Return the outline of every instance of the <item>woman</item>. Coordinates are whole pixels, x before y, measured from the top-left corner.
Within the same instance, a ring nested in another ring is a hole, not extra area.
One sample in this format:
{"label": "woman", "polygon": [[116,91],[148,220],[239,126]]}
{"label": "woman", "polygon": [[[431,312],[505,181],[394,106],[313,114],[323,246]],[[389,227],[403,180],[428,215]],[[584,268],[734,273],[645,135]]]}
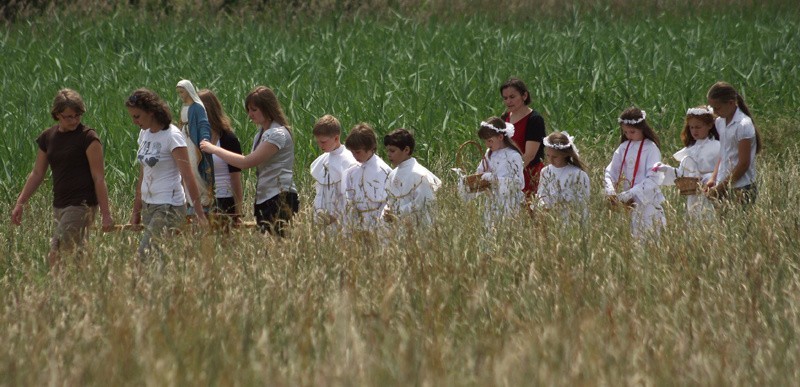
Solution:
{"label": "woman", "polygon": [[[200,194],[189,159],[186,141],[178,128],[171,124],[172,118],[166,103],[155,93],[146,89],[138,89],[126,100],[125,104],[134,124],[140,127],[138,142],[137,158],[140,163],[140,173],[137,182],[131,224],[136,225],[141,224],[144,228],[138,251],[140,259],[146,257],[154,246],[152,240],[161,237],[184,224],[187,212],[185,195],[181,180],[185,181],[194,208],[202,208]],[[195,213],[198,222],[203,226],[207,223],[203,210]]]}
{"label": "woman", "polygon": [[114,228],[109,208],[108,192],[104,177],[104,166],[102,145],[94,129],[84,126],[80,120],[85,111],[85,106],[81,97],[75,90],[63,89],[58,92],[52,104],[51,115],[58,124],[41,133],[36,140],[39,148],[34,166],[18,198],[12,213],[12,224],[21,225],[24,206],[43,181],[49,166],[52,171],[53,191],[53,208],[55,223],[48,259],[51,270],[59,263],[61,253],[73,250],[85,243],[88,228],[92,225],[99,205],[102,218],[102,229],[107,232]]}
{"label": "woman", "polygon": [[500,86],[500,92],[507,110],[500,118],[514,125],[515,131],[512,139],[523,153],[522,157],[524,166],[525,187],[523,191],[527,198],[536,193],[538,187],[539,173],[544,165],[542,161],[544,155],[542,144],[543,140],[546,135],[544,120],[540,114],[529,107],[531,100],[529,91],[524,82],[516,78],[511,78]]}

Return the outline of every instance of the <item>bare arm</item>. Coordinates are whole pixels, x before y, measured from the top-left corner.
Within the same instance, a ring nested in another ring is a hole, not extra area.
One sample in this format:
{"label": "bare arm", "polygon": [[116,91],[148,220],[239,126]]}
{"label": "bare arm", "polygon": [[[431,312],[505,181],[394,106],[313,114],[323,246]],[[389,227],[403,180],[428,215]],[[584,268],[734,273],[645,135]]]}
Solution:
{"label": "bare arm", "polygon": [[97,141],[93,141],[87,149],[86,154],[88,161],[92,178],[94,183],[95,191],[102,219],[102,230],[107,232],[112,230],[114,224],[110,212],[108,195],[108,191],[104,176],[104,162],[102,145]]}
{"label": "bare arm", "polygon": [[136,225],[140,224],[141,220],[142,199],[141,190],[142,183],[143,179],[143,166],[140,165],[139,173],[136,184],[135,189],[135,195],[134,202],[131,219],[131,224]]}
{"label": "bare arm", "polygon": [[527,167],[529,164],[535,157],[541,145],[541,142],[531,141],[525,141],[525,147],[523,155],[523,165]]}
{"label": "bare arm", "polygon": [[39,148],[33,168],[27,179],[25,184],[17,200],[11,216],[12,223],[16,225],[20,225],[22,220],[23,208],[33,194],[43,182],[48,166],[46,153]]}
{"label": "bare arm", "polygon": [[239,217],[243,215],[242,201],[243,203],[243,188],[241,178],[241,172],[231,172],[230,175],[231,188],[233,192],[233,197],[234,197],[236,213]]}
{"label": "bare arm", "polygon": [[245,156],[240,154],[235,153],[214,145],[205,140],[200,143],[200,149],[204,152],[217,155],[227,163],[241,169],[251,168],[261,164],[269,159],[277,153],[279,149],[276,145],[266,142],[261,143],[253,152]]}
{"label": "bare arm", "polygon": [[203,208],[200,196],[200,191],[194,178],[193,169],[189,160],[188,148],[184,147],[177,147],[172,150],[172,155],[175,161],[185,185],[188,189],[189,196],[194,208],[199,210],[194,212],[198,220],[201,224],[206,224],[207,222],[204,212],[201,209]]}

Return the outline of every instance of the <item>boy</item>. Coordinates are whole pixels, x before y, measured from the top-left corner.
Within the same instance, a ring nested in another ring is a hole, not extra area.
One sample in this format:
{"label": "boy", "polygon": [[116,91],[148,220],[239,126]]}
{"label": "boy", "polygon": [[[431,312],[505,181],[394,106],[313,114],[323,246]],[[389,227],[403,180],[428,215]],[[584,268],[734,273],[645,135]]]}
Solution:
{"label": "boy", "polygon": [[345,140],[345,145],[352,153],[355,159],[359,164],[350,168],[345,171],[345,191],[347,207],[347,226],[354,231],[372,231],[377,225],[386,203],[387,195],[385,185],[391,169],[382,159],[375,154],[377,147],[377,139],[374,131],[368,124],[362,123],[354,127]]}
{"label": "boy", "polygon": [[344,173],[349,168],[358,164],[351,152],[341,145],[340,139],[341,131],[341,126],[338,120],[332,115],[324,115],[314,124],[313,133],[317,144],[324,153],[317,158],[311,165],[310,172],[315,181],[316,195],[314,201],[315,221],[324,226],[340,223],[343,219],[346,204],[345,197]]}
{"label": "boy", "polygon": [[441,180],[427,169],[418,163],[412,155],[415,147],[415,141],[413,135],[405,129],[399,128],[384,137],[384,142],[389,160],[395,167],[388,176],[387,187],[387,204],[382,215],[383,220],[390,221],[395,217],[408,222],[413,225],[430,225],[432,221],[432,205],[435,200],[435,192],[441,185]]}

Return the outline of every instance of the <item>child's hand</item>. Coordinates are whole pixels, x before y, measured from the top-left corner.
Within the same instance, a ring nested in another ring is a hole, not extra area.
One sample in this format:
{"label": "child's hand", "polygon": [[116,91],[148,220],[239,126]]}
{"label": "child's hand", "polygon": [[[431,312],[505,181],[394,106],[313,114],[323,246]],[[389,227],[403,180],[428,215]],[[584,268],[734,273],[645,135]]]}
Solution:
{"label": "child's hand", "polygon": [[490,172],[486,172],[481,175],[481,179],[485,181],[491,181],[493,178],[493,174]]}
{"label": "child's hand", "polygon": [[651,170],[654,172],[662,172],[666,171],[669,166],[664,164],[660,162],[658,162],[654,164]]}

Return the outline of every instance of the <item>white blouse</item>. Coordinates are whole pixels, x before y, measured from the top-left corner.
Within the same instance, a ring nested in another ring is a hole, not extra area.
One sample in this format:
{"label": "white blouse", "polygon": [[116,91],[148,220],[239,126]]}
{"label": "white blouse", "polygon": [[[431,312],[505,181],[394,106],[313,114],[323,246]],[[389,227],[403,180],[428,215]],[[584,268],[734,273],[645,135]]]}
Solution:
{"label": "white blouse", "polygon": [[364,163],[350,167],[345,173],[345,190],[346,200],[347,222],[355,228],[368,229],[376,225],[382,213],[387,199],[386,182],[391,169],[380,157],[374,155]]}
{"label": "white blouse", "polygon": [[[664,201],[664,197],[659,188],[659,175],[651,169],[654,164],[661,161],[661,153],[656,144],[647,138],[643,141],[625,141],[615,150],[611,163],[605,168],[604,189],[607,196],[617,195],[619,200],[625,202],[633,199],[634,203],[658,205]],[[637,157],[639,160],[638,169],[636,163]],[[639,158],[639,152],[641,146],[642,150]]]}
{"label": "white blouse", "polygon": [[576,212],[585,220],[588,216],[588,202],[590,194],[590,181],[588,175],[582,170],[574,165],[569,164],[560,168],[550,165],[547,166],[541,170],[537,194],[538,200],[538,207],[546,209],[560,209],[562,218],[569,219],[571,212]]}
{"label": "white blouse", "polygon": [[311,175],[315,181],[315,186],[316,194],[313,205],[316,212],[323,212],[328,215],[340,219],[343,215],[346,207],[344,173],[347,169],[358,164],[351,152],[341,145],[333,151],[324,153],[312,162],[310,169]]}

